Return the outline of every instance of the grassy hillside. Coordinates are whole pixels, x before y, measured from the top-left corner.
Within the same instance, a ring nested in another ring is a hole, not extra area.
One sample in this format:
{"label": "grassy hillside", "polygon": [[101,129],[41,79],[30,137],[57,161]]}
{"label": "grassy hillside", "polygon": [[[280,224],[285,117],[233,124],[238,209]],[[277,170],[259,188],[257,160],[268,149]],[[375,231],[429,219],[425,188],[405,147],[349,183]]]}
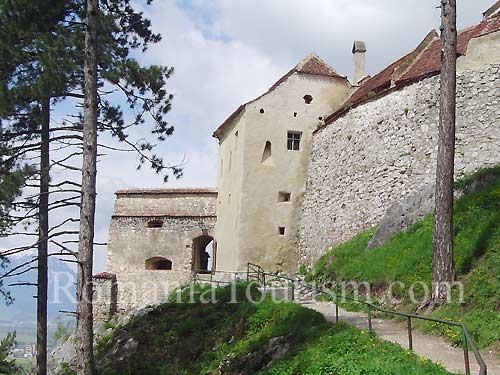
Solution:
{"label": "grassy hillside", "polygon": [[[336,325],[325,322],[323,315],[293,303],[277,303],[267,300],[262,303],[226,303],[230,298],[230,289],[217,289],[218,303],[212,304],[195,303],[191,304],[167,303],[121,327],[115,327],[112,332],[100,339],[96,348],[100,368],[99,375],[153,375],[256,374],[279,375],[306,375],[335,374],[340,375],[363,374],[447,374],[444,369],[405,350],[397,345],[382,341],[373,336],[342,324]],[[116,353],[116,349],[131,338],[138,343],[137,348],[126,355]],[[246,285],[242,284],[237,291],[242,296]],[[255,296],[259,293],[253,290]]]}
{"label": "grassy hillside", "polygon": [[[465,298],[464,303],[451,303],[436,310],[432,315],[436,317],[461,321],[466,324],[479,346],[484,347],[500,341],[500,167],[481,171],[458,182],[457,187],[465,190],[476,181],[488,176],[487,183],[474,193],[464,195],[455,202],[454,220],[455,262],[458,280],[464,282]],[[430,287],[432,278],[432,244],[433,216],[429,215],[405,231],[399,233],[386,244],[376,249],[366,252],[366,245],[373,234],[373,230],[362,233],[351,240],[331,250],[318,261],[308,276],[309,280],[324,282],[331,280],[345,280],[368,281],[377,289],[381,290],[391,282],[398,281],[404,283],[405,287],[393,290],[396,297],[404,299],[404,303],[397,307],[409,311],[415,311],[416,305],[410,302],[408,293],[410,285],[417,281],[423,282]],[[454,341],[460,340],[458,333],[437,325],[424,324],[424,330],[442,333]],[[423,288],[416,286],[415,291],[419,298],[423,298]]]}

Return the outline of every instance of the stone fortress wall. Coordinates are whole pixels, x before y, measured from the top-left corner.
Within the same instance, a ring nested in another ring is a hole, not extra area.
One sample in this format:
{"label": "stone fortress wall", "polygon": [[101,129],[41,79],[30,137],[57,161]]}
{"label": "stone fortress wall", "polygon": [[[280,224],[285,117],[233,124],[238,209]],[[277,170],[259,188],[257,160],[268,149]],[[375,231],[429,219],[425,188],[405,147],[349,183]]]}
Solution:
{"label": "stone fortress wall", "polygon": [[[310,265],[329,249],[378,224],[387,208],[394,202],[420,190],[424,185],[433,184],[435,177],[439,111],[439,76],[433,76],[352,109],[329,125],[317,131],[313,138],[313,142],[301,223],[299,249],[300,263]],[[476,65],[474,70],[461,71],[457,78],[456,178],[482,167],[500,163],[500,64]]]}
{"label": "stone fortress wall", "polygon": [[[201,257],[212,241],[214,250],[217,246],[213,241],[216,213],[217,192],[213,189],[159,189],[157,190],[128,190],[118,191],[109,232],[107,264],[107,272],[94,276],[94,307],[96,320],[106,320],[114,313],[124,313],[149,305],[164,302],[171,291],[191,280],[193,270],[204,266]],[[209,255],[215,258],[215,250]]]}

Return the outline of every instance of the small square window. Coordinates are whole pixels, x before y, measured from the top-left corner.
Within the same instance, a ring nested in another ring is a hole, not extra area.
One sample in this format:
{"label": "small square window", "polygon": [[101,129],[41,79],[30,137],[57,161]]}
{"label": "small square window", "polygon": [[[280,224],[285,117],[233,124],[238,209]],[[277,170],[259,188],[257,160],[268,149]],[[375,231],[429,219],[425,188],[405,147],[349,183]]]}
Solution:
{"label": "small square window", "polygon": [[296,151],[300,149],[300,142],[302,133],[301,132],[293,131],[288,131],[287,138],[287,149],[290,150],[294,150]]}
{"label": "small square window", "polygon": [[278,202],[290,202],[291,200],[291,193],[287,192],[282,192],[281,190],[278,194]]}
{"label": "small square window", "polygon": [[280,227],[279,225],[278,230],[279,235],[283,235],[281,236],[285,235],[285,227],[281,226]]}

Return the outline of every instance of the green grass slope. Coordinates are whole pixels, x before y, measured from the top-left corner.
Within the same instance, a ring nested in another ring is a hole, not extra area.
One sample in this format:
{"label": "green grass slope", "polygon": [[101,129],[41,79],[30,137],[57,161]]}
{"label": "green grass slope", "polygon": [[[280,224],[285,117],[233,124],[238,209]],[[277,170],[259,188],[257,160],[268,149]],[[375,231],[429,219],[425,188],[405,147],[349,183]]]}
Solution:
{"label": "green grass slope", "polygon": [[[454,213],[455,266],[458,280],[464,283],[464,303],[454,302],[441,307],[431,314],[436,317],[464,322],[478,345],[484,347],[500,341],[500,167],[481,171],[458,182],[457,187],[465,189],[479,179],[489,176],[487,184],[473,193],[464,195],[455,202]],[[353,281],[366,281],[379,290],[391,283],[397,281],[404,283],[404,287],[393,290],[395,297],[402,298],[404,302],[399,308],[409,311],[415,310],[416,305],[411,303],[409,297],[409,287],[415,282],[423,282],[430,288],[432,277],[432,246],[433,216],[429,215],[405,231],[399,233],[387,243],[376,249],[366,252],[365,248],[374,231],[370,230],[360,234],[351,240],[332,249],[319,260],[307,276],[309,280],[314,280],[322,283],[332,280]],[[457,343],[460,338],[458,332],[439,325],[423,324],[424,330],[442,333]],[[423,298],[423,287],[417,285],[414,289],[417,298]]]}
{"label": "green grass slope", "polygon": [[[448,374],[444,369],[405,350],[394,344],[382,341],[373,336],[342,324],[335,325],[326,322],[321,314],[293,303],[277,303],[267,300],[261,303],[227,303],[230,299],[230,291],[228,287],[216,290],[218,304],[188,303],[167,303],[121,327],[115,327],[113,332],[101,338],[96,346],[96,356],[101,365],[98,375],[174,375],[243,374],[296,375],[407,374]],[[113,354],[113,348],[120,337],[131,336],[138,344],[137,349],[125,358]],[[267,352],[272,342],[280,341],[286,350],[278,357]],[[246,285],[242,284],[238,289],[238,295],[242,295]]]}

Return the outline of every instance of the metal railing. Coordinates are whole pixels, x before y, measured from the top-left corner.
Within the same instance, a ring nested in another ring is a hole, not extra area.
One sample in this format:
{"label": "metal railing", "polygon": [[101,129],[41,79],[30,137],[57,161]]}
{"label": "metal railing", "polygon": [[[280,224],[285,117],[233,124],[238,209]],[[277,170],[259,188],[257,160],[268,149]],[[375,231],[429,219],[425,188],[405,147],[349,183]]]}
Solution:
{"label": "metal railing", "polygon": [[[408,345],[410,350],[414,350],[413,349],[412,319],[424,320],[456,327],[460,328],[462,345],[464,356],[464,365],[466,375],[470,375],[470,367],[469,350],[472,351],[479,366],[479,371],[478,375],[487,375],[487,366],[473,341],[471,336],[466,327],[463,323],[440,319],[414,314],[410,314],[384,309],[365,301],[361,301],[356,298],[343,295],[342,298],[355,302],[363,304],[367,307],[367,319],[369,332],[373,334],[372,319],[372,311],[378,311],[385,314],[400,316],[406,318],[408,335]],[[292,286],[296,284],[311,291],[332,297],[331,293],[307,284],[299,280],[284,276],[268,273],[261,267],[255,264],[248,263],[247,268],[247,281],[256,281],[260,282],[264,289],[266,285],[266,278],[282,279],[292,283]],[[339,323],[339,293],[335,293],[335,306],[336,322]],[[292,289],[292,295],[294,294],[295,286]]]}
{"label": "metal railing", "polygon": [[[201,283],[207,283],[219,285],[229,284],[235,281],[240,281],[245,278],[249,271],[233,271],[211,270],[196,269],[192,271],[193,275],[193,282],[195,285]],[[207,279],[202,276],[207,276],[208,274],[209,278]],[[222,278],[218,278],[215,276],[222,276]]]}
{"label": "metal railing", "polygon": [[252,280],[259,281],[263,280],[263,284],[265,284],[265,270],[261,267],[258,265],[251,263],[247,263],[247,282],[252,281]]}
{"label": "metal railing", "polygon": [[[280,275],[276,274],[272,274],[264,271],[262,267],[251,263],[249,263],[250,271],[247,275],[247,281],[256,281],[260,282],[264,293],[266,292],[266,288],[269,287],[275,289],[281,289],[285,288],[291,290],[290,296],[290,300],[295,300],[295,287],[296,281],[287,277]],[[278,284],[277,281],[281,282],[282,286]],[[288,294],[285,295],[288,296]]]}

